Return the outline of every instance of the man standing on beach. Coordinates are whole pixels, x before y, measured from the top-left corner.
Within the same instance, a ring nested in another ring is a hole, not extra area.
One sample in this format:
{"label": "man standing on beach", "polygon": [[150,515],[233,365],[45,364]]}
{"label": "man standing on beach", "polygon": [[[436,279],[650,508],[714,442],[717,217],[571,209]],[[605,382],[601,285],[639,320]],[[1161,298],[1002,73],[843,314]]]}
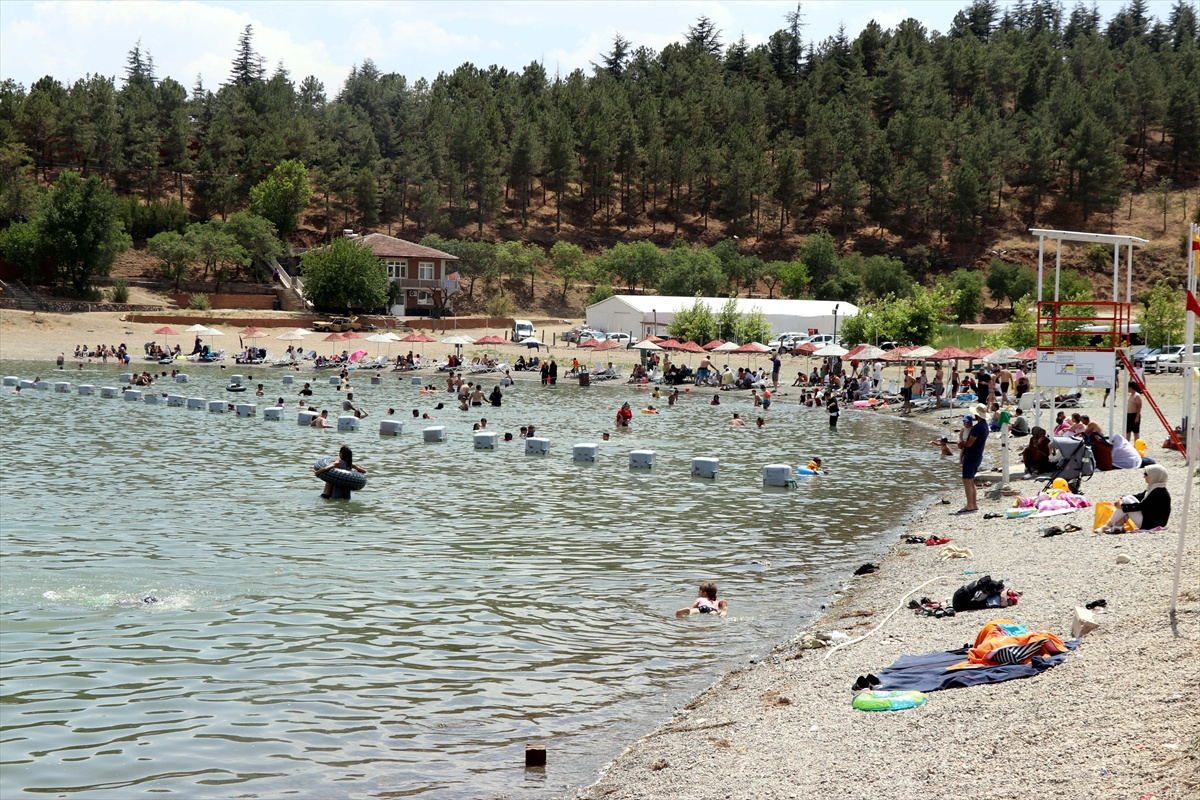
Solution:
{"label": "man standing on beach", "polygon": [[977,403],[973,408],[973,425],[957,445],[962,452],[962,476],[966,501],[965,507],[955,513],[962,514],[978,512],[975,476],[981,463],[989,430],[987,421],[988,407],[982,403]]}
{"label": "man standing on beach", "polygon": [[773,389],[778,392],[779,378],[782,363],[778,353],[778,352],[773,356],[772,363],[772,375]]}
{"label": "man standing on beach", "polygon": [[1130,441],[1136,441],[1140,433],[1140,421],[1143,401],[1137,384],[1131,381],[1128,387],[1129,396],[1127,405],[1126,426],[1126,439]]}

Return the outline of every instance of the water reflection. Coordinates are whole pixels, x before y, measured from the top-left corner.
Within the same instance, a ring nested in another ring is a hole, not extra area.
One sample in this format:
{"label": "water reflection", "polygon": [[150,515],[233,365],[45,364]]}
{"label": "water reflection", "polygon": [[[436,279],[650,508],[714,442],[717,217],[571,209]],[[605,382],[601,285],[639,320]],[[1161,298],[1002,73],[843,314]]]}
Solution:
{"label": "water reflection", "polygon": [[[808,618],[837,580],[892,539],[888,534],[929,489],[932,476],[953,480],[922,444],[929,435],[893,420],[846,415],[836,435],[821,416],[776,402],[765,430],[728,427],[731,411],[751,412],[740,400],[713,407],[697,396],[656,416],[635,415],[633,431],[602,444],[599,463],[575,464],[570,445],[600,439],[621,401],[649,402],[624,387],[516,387],[501,408],[435,411],[450,436],[444,444],[424,444],[409,417],[401,438],[377,437],[377,421],[387,407],[428,410],[437,400],[388,375],[383,387],[355,387],[372,415],[356,435],[312,430],[295,425],[296,386],[283,390],[274,371],[253,377],[292,405],[283,423],[41,391],[3,397],[0,410],[10,462],[34,467],[0,475],[3,557],[3,794],[180,792],[190,797],[294,793],[334,797],[422,794],[465,798],[514,791],[537,798],[585,783],[625,744],[729,666],[766,649]],[[321,502],[309,465],[344,442],[370,471],[370,485],[350,503]],[[532,423],[553,442],[549,457],[526,456],[521,441],[475,452],[469,429],[482,416],[499,432]],[[781,492],[761,488],[761,466],[773,462],[801,463],[820,453],[834,474]],[[729,620],[676,620],[672,614],[709,578],[732,604]],[[527,741],[551,741],[552,756],[545,775],[525,775],[521,750]],[[188,396],[223,398],[224,375],[194,370]],[[689,478],[689,459],[703,455],[722,460],[716,482]],[[658,464],[650,474],[627,468],[631,449],[656,449]],[[94,367],[66,379],[114,386],[118,369]],[[149,594],[163,602],[141,607],[115,606],[117,599]],[[317,398],[331,405],[341,396],[314,379]],[[4,372],[29,376],[42,367],[8,362]]]}

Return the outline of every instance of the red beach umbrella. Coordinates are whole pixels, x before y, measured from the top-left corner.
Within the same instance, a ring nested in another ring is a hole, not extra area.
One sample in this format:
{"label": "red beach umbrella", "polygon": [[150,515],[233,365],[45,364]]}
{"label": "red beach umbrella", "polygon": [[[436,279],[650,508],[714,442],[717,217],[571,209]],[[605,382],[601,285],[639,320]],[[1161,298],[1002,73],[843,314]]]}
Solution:
{"label": "red beach umbrella", "polygon": [[994,350],[985,346],[981,346],[966,354],[972,359],[980,359],[988,356],[995,352]]}
{"label": "red beach umbrella", "polygon": [[706,351],[710,351],[724,344],[725,344],[725,340],[715,339],[701,347]]}
{"label": "red beach umbrella", "polygon": [[664,340],[657,342],[662,349],[667,350],[679,350],[683,349],[683,343],[673,338],[668,340]]}
{"label": "red beach umbrella", "polygon": [[973,357],[972,355],[952,346],[948,346],[928,356],[928,360],[935,361],[968,359]]}
{"label": "red beach umbrella", "polygon": [[488,335],[477,340],[476,344],[498,345],[505,344],[507,340],[495,335]]}
{"label": "red beach umbrella", "polygon": [[424,333],[413,333],[399,339],[401,342],[412,343],[430,343],[438,341],[434,338]]}
{"label": "red beach umbrella", "polygon": [[1028,360],[1036,360],[1038,351],[1036,347],[1030,347],[1014,355],[1014,359],[1023,361]]}
{"label": "red beach umbrella", "polygon": [[158,335],[171,336],[180,335],[175,330],[168,326],[165,326],[160,328],[152,332]]}
{"label": "red beach umbrella", "polygon": [[576,346],[579,348],[593,348],[603,343],[604,340],[600,340],[593,337],[581,342]]}
{"label": "red beach umbrella", "polygon": [[621,343],[615,340],[605,340],[595,346],[593,352],[599,352],[617,348],[622,346]]}

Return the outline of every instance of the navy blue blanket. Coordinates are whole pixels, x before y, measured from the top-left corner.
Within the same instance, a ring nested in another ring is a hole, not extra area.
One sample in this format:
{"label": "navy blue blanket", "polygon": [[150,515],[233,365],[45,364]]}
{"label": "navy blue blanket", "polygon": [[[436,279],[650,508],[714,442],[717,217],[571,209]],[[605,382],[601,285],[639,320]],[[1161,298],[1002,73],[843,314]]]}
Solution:
{"label": "navy blue blanket", "polygon": [[[1067,654],[1033,657],[1030,664],[1000,665],[953,670],[947,668],[968,658],[968,647],[956,650],[919,655],[902,655],[894,664],[878,673],[880,684],[877,688],[881,690],[912,690],[924,692],[1003,682],[1009,680],[1035,676],[1063,662]],[[1079,645],[1079,639],[1065,642],[1068,649],[1073,650]]]}

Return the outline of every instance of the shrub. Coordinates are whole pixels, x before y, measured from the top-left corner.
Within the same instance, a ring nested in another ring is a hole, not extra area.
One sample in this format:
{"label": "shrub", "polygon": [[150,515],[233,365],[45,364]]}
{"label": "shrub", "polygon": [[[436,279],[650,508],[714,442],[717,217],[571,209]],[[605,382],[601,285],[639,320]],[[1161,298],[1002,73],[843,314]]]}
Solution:
{"label": "shrub", "polygon": [[191,296],[188,308],[195,310],[202,310],[206,311],[211,310],[212,306],[207,294],[201,293],[196,293]]}
{"label": "shrub", "polygon": [[485,307],[488,317],[501,318],[510,317],[512,310],[512,301],[511,296],[506,292],[500,291],[489,298]]}
{"label": "shrub", "polygon": [[592,289],[587,298],[586,305],[591,305],[612,297],[615,293],[611,285],[607,284],[599,284]]}
{"label": "shrub", "polygon": [[128,282],[124,279],[118,278],[114,280],[110,295],[111,303],[129,303],[130,289]]}
{"label": "shrub", "polygon": [[118,212],[127,233],[135,240],[145,240],[165,231],[183,232],[189,220],[189,215],[185,206],[177,200],[171,199],[164,201],[153,199],[144,204],[135,196],[118,198]]}

